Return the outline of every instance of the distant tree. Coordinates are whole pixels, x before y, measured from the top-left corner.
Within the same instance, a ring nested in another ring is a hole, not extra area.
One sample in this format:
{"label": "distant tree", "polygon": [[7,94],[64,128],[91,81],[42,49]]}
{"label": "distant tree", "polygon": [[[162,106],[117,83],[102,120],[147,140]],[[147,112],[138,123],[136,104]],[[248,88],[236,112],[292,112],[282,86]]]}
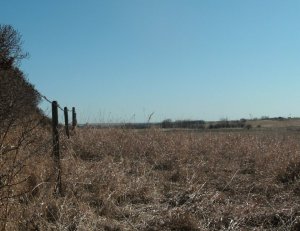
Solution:
{"label": "distant tree", "polygon": [[250,124],[248,124],[244,127],[248,130],[252,128],[252,125]]}
{"label": "distant tree", "polygon": [[261,120],[269,120],[269,116],[263,116],[262,115]]}
{"label": "distant tree", "polygon": [[162,121],[161,126],[163,128],[172,128],[173,126],[172,120],[170,119],[166,119]]}
{"label": "distant tree", "polygon": [[24,58],[28,57],[28,53],[24,52],[22,49],[22,38],[21,34],[10,25],[1,25],[0,23],[0,69],[9,69],[18,64],[20,60],[24,59]]}

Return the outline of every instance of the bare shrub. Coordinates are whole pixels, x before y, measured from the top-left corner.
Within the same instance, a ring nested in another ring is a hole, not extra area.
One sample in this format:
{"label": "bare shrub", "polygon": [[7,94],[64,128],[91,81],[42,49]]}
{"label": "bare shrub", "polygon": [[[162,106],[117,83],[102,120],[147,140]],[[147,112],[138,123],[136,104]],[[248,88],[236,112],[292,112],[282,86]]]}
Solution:
{"label": "bare shrub", "polygon": [[10,69],[13,65],[17,63],[22,59],[28,57],[28,53],[24,52],[22,49],[22,38],[21,34],[10,25],[1,25],[0,23],[0,69]]}

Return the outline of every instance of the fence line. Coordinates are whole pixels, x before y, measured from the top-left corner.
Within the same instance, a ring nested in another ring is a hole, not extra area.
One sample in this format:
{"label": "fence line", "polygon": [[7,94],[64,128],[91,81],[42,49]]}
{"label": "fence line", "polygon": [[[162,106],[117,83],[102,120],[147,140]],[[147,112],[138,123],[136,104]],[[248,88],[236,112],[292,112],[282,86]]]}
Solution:
{"label": "fence line", "polygon": [[[49,100],[49,98],[45,96],[38,92],[37,94],[42,98],[46,100],[48,103],[52,104],[53,101],[54,100],[50,101],[52,100]],[[61,111],[65,111],[64,110],[58,103],[57,106]],[[68,112],[73,112],[70,110],[68,110]]]}
{"label": "fence line", "polygon": [[68,112],[72,112],[72,129],[74,130],[77,125],[77,120],[75,107],[72,107],[72,110],[68,110],[68,108],[66,107],[62,108],[58,103],[56,100],[52,101],[47,97],[38,92],[38,95],[49,103],[51,104],[52,108],[52,119],[51,117],[52,122],[53,150],[54,169],[55,181],[54,194],[58,196],[62,196],[61,171],[62,172],[60,160],[59,138],[58,125],[59,125],[58,120],[58,109],[59,109],[64,113],[65,131],[68,138],[69,140],[70,136],[69,129],[69,125]]}

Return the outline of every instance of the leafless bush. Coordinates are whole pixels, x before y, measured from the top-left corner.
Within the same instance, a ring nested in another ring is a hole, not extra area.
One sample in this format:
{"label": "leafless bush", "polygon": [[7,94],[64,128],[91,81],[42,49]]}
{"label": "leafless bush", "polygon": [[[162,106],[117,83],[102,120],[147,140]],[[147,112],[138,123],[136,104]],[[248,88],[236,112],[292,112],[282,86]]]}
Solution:
{"label": "leafless bush", "polygon": [[20,197],[30,193],[33,195],[38,191],[34,189],[36,182],[35,177],[24,173],[28,163],[35,150],[32,146],[37,140],[37,129],[43,119],[37,108],[39,97],[33,86],[27,82],[22,73],[16,68],[8,70],[0,70],[0,230],[6,230],[11,218],[11,214],[15,213],[14,209],[17,204]]}
{"label": "leafless bush", "polygon": [[22,49],[22,38],[21,34],[10,25],[1,25],[0,23],[0,69],[10,69],[22,59],[28,57],[28,53],[24,52]]}

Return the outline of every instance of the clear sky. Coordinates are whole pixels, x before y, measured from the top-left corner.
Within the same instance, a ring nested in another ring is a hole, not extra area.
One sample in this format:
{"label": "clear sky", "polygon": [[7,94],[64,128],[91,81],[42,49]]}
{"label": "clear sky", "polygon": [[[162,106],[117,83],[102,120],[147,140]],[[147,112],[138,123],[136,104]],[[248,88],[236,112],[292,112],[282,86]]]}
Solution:
{"label": "clear sky", "polygon": [[265,116],[300,116],[300,1],[296,0],[132,0],[47,0],[43,1],[29,0],[0,0],[0,23],[13,25],[23,36],[25,50],[30,53],[30,58],[22,63],[21,68],[40,92],[52,99],[56,99],[63,106],[76,106],[79,122],[144,122],[153,111],[152,121],[160,121],[167,118],[176,119],[193,119],[216,120],[223,118],[234,119]]}

